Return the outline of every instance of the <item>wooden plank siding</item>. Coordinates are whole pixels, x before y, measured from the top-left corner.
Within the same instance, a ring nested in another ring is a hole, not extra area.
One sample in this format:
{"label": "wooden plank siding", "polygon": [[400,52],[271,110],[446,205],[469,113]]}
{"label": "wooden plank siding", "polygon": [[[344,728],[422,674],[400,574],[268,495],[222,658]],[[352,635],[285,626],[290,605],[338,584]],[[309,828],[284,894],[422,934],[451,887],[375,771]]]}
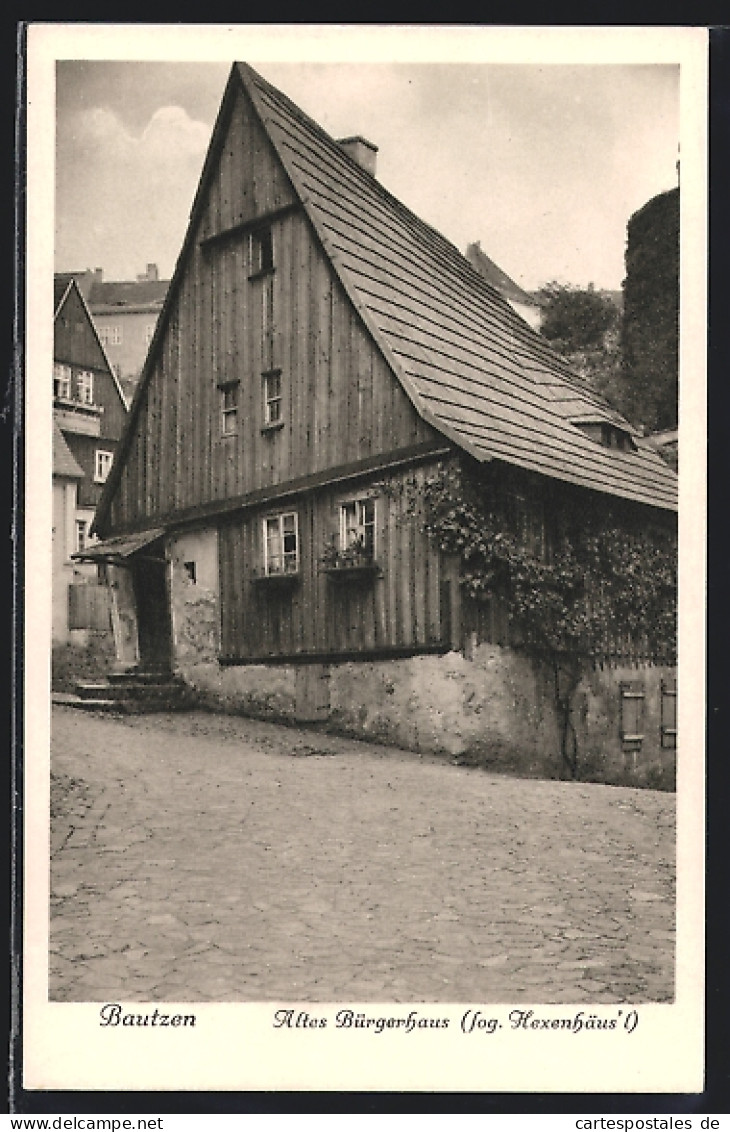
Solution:
{"label": "wooden plank siding", "polygon": [[[630,433],[632,428],[553,351],[548,343],[529,327],[446,239],[420,220],[345,154],[340,146],[280,92],[245,65],[239,65],[241,79],[259,111],[281,159],[344,285],[420,412],[480,460],[498,458],[552,478],[670,510],[676,508],[676,479],[660,458],[646,458],[644,451],[608,451],[580,430],[574,417],[612,421]],[[542,379],[544,372],[555,379],[546,384]]]}
{"label": "wooden plank siding", "polygon": [[[112,523],[115,528],[164,518],[179,510],[279,485],[303,476],[429,441],[435,432],[420,419],[367,332],[318,245],[305,214],[293,211],[273,222],[274,272],[256,277],[247,233],[194,250],[139,409],[120,487],[112,502]],[[262,374],[273,367],[282,370],[282,428],[264,429]],[[219,383],[238,381],[238,430],[234,436],[221,436]],[[267,313],[274,309],[271,357],[264,341]],[[278,206],[281,199],[272,196],[266,203]]]}
{"label": "wooden plank siding", "polygon": [[[263,507],[232,514],[219,523],[219,546],[223,659],[249,661],[286,657],[384,652],[391,650],[445,650],[451,647],[450,622],[442,606],[443,585],[453,578],[453,563],[445,562],[420,525],[409,514],[412,486],[422,485],[429,464],[386,477],[364,480],[357,488],[326,486],[287,502],[279,508]],[[321,559],[326,546],[339,531],[340,505],[347,499],[367,497],[376,499],[376,559],[379,573],[364,579],[330,577]],[[295,582],[266,579],[263,574],[263,519],[278,511],[295,511],[298,517],[300,568]]]}

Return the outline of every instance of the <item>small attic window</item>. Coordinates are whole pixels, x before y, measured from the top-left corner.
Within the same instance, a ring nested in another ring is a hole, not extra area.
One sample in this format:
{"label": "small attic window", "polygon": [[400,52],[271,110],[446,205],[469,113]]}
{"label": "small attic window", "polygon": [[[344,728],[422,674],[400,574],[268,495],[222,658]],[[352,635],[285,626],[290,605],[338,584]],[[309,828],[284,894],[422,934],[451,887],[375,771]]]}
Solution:
{"label": "small attic window", "polygon": [[636,451],[636,446],[631,436],[626,430],[622,429],[611,423],[604,421],[574,421],[574,423],[584,434],[604,447],[621,451]]}
{"label": "small attic window", "polygon": [[253,279],[270,272],[274,270],[272,229],[268,226],[251,231],[249,238],[250,244],[250,251],[251,273],[249,278]]}

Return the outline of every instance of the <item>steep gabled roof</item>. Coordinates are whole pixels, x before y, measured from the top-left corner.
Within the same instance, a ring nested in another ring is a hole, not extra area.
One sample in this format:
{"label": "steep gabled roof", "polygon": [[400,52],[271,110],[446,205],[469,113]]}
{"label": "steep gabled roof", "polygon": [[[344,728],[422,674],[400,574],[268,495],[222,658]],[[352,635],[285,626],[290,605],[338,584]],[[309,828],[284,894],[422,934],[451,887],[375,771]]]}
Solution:
{"label": "steep gabled roof", "polygon": [[632,433],[632,427],[579,377],[471,266],[454,245],[412,213],[346,154],[334,139],[246,64],[237,64],[242,81],[340,279],[417,409],[426,420],[479,460],[499,459],[557,479],[663,508],[676,508],[676,477],[655,453],[606,449],[582,432],[574,420],[607,420]]}
{"label": "steep gabled roof", "polygon": [[79,479],[84,478],[84,473],[72,453],[57,422],[54,419],[53,426],[53,476]]}
{"label": "steep gabled roof", "polygon": [[100,281],[96,279],[92,282],[88,298],[89,307],[96,313],[111,313],[117,310],[123,312],[132,309],[136,311],[145,310],[156,312],[161,308],[169,285],[169,280],[148,279],[113,281]]}
{"label": "steep gabled roof", "polygon": [[54,276],[54,320],[58,316],[70,287],[75,280],[75,273],[56,273]]}
{"label": "steep gabled roof", "polygon": [[246,91],[335,272],[392,371],[424,420],[479,461],[500,460],[570,483],[663,509],[676,510],[677,477],[653,450],[623,451],[603,448],[580,429],[582,421],[607,421],[633,435],[635,431],[608,403],[586,385],[447,239],[409,210],[348,155],[338,143],[284,95],[243,62],[232,66],[190,214],[189,225],[135,394],[118,455],[104,489],[95,522],[104,529],[137,419],[196,236],[197,224],[227,128],[229,107],[241,86]]}
{"label": "steep gabled roof", "polygon": [[523,289],[502,269],[495,262],[489,258],[480,246],[480,240],[468,245],[466,252],[466,258],[475,269],[497,290],[509,301],[540,309],[542,305],[536,297]]}
{"label": "steep gabled roof", "polygon": [[77,273],[55,273],[54,278],[54,322],[58,318],[70,292],[74,290],[77,294],[85,316],[102,356],[107,370],[125,411],[129,410],[129,402],[110,361],[78,282]]}

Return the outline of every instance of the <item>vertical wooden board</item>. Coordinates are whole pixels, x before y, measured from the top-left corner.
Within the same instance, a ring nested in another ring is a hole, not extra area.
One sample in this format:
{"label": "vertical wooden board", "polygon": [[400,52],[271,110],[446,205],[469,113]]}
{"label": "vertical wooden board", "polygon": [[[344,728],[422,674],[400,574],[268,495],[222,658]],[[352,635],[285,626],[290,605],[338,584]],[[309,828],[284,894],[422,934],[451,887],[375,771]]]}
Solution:
{"label": "vertical wooden board", "polygon": [[[342,461],[342,453],[352,452],[350,429],[353,410],[352,357],[350,346],[350,324],[349,309],[345,301],[337,303],[334,335],[335,345],[336,373],[335,377],[336,395],[335,400],[337,427],[337,447],[338,463]],[[339,295],[340,289],[338,285],[337,290]]]}
{"label": "vertical wooden board", "polygon": [[321,557],[329,534],[333,501],[332,490],[318,497],[316,512],[318,521],[315,527],[314,561],[315,565],[317,594],[314,647],[325,652],[329,648],[330,588],[327,578],[321,568]]}
{"label": "vertical wooden board", "polygon": [[241,419],[239,425],[239,434],[237,442],[237,457],[233,489],[233,493],[238,495],[243,494],[248,490],[248,479],[246,465],[249,454],[249,419],[246,407],[246,399],[247,389],[250,383],[244,367],[242,354],[240,329],[243,303],[242,240],[236,240],[229,247],[230,269],[229,279],[230,293],[230,319],[229,326],[231,361],[231,372],[239,381],[239,399]]}
{"label": "vertical wooden board", "polygon": [[175,509],[180,459],[180,453],[176,442],[177,434],[178,391],[180,382],[180,296],[178,295],[175,306],[170,344],[169,385],[167,418],[165,422],[166,440],[166,453],[164,458],[167,479],[164,509],[166,513]]}
{"label": "vertical wooden board", "polygon": [[251,110],[247,100],[241,97],[239,101],[239,106],[241,114],[241,157],[239,187],[239,196],[241,215],[241,220],[248,220],[254,215],[251,186],[251,159],[252,133]]}
{"label": "vertical wooden board", "polygon": [[[232,245],[228,244],[223,247],[222,268],[221,321],[225,354],[224,373],[226,380],[239,378],[234,365],[233,346],[233,309],[232,278],[233,250]],[[224,485],[224,498],[236,495],[237,487],[239,454],[242,446],[242,433],[244,426],[241,410],[239,408],[238,431],[228,449]]]}
{"label": "vertical wooden board", "polygon": [[246,524],[242,515],[237,520],[237,550],[238,556],[235,563],[235,575],[239,605],[239,613],[237,642],[239,655],[246,656],[251,653],[251,638],[253,630],[249,613],[249,609],[251,601],[251,587],[250,541]]}
{"label": "vertical wooden board", "polygon": [[240,295],[238,328],[243,411],[246,416],[243,422],[243,461],[245,490],[250,491],[260,486],[259,457],[259,433],[257,428],[256,401],[258,382],[254,364],[254,308],[254,289],[249,281],[251,266],[249,255],[249,242],[245,237],[238,245],[238,264]]}
{"label": "vertical wooden board", "polygon": [[181,421],[183,395],[189,381],[190,360],[184,337],[184,329],[190,326],[191,315],[190,302],[189,274],[183,281],[179,291],[178,304],[180,315],[180,324],[178,332],[177,377],[175,388],[174,429],[173,440],[175,468],[172,505],[175,510],[181,507],[185,458],[182,448]]}
{"label": "vertical wooden board", "polygon": [[242,205],[242,165],[243,161],[242,100],[238,94],[232,108],[228,131],[231,160],[230,214],[230,226],[240,223],[243,218]]}
{"label": "vertical wooden board", "polygon": [[155,377],[154,390],[154,407],[155,411],[151,458],[148,468],[149,479],[152,496],[152,514],[160,514],[161,508],[160,492],[161,488],[161,479],[163,420],[163,397],[165,392],[164,349],[162,349]]}
{"label": "vertical wooden board", "polygon": [[235,562],[235,576],[239,603],[239,613],[237,645],[239,655],[244,656],[250,655],[252,651],[252,636],[254,629],[250,615],[250,608],[252,599],[250,543],[247,521],[240,515],[237,519],[237,550],[238,556]]}
{"label": "vertical wooden board", "polygon": [[201,323],[200,294],[201,252],[196,248],[190,261],[187,277],[190,315],[183,347],[188,362],[186,379],[181,396],[181,418],[180,422],[181,456],[180,484],[181,505],[190,506],[194,500],[193,465],[203,461],[202,451],[198,451],[192,429],[193,412],[192,407],[194,400],[199,401],[198,391],[201,381],[202,358],[201,353]]}
{"label": "vertical wooden board", "polygon": [[411,535],[410,523],[404,522],[403,507],[403,497],[399,496],[397,504],[397,540],[399,556],[398,583],[398,610],[399,614],[397,624],[398,636],[397,643],[401,645],[410,645],[413,639],[412,624],[413,617],[412,598],[413,571],[412,566]]}
{"label": "vertical wooden board", "polygon": [[[417,644],[424,644],[426,640],[426,621],[427,555],[420,532],[408,514],[409,501],[407,481],[411,479],[407,475],[400,478],[404,489],[402,508],[402,521],[406,529],[409,547],[408,553],[410,581],[411,623],[408,643]],[[423,478],[421,469],[416,469],[413,476],[417,491],[422,484]]]}
{"label": "vertical wooden board", "polygon": [[309,232],[305,230],[300,246],[300,264],[303,287],[299,293],[299,354],[302,377],[302,389],[304,416],[306,424],[305,442],[303,447],[301,468],[307,470],[320,468],[321,453],[318,442],[318,417],[316,399],[315,374],[312,362],[312,332],[311,311],[312,263],[315,252]]}
{"label": "vertical wooden board", "polygon": [[229,655],[234,652],[233,639],[233,600],[230,561],[230,523],[222,522],[218,528],[218,562],[219,584],[220,631],[221,649],[222,655]]}
{"label": "vertical wooden board", "polygon": [[232,110],[229,114],[222,172],[221,228],[224,230],[230,228],[234,224],[235,209],[234,198],[236,191],[235,183],[236,157],[235,143],[236,139],[236,130],[233,120],[234,116]]}
{"label": "vertical wooden board", "polygon": [[188,490],[188,505],[192,505],[203,496],[201,485],[207,472],[204,448],[202,443],[204,406],[202,402],[202,389],[209,376],[207,351],[208,335],[208,313],[207,306],[209,299],[207,284],[208,267],[206,254],[196,250],[195,263],[195,312],[196,346],[195,351],[196,367],[193,381],[187,394],[185,426],[188,438],[190,457],[186,471]]}
{"label": "vertical wooden board", "polygon": [[[434,644],[441,642],[440,619],[440,596],[442,579],[441,558],[439,551],[432,539],[422,529],[421,536],[425,545],[425,553],[428,559],[427,582],[427,641]],[[451,604],[453,609],[453,598]]]}
{"label": "vertical wooden board", "polygon": [[285,424],[276,437],[278,459],[278,483],[293,476],[292,449],[292,375],[290,367],[290,347],[291,295],[290,248],[292,217],[286,217],[275,225],[274,237],[275,243],[274,250],[277,262],[274,301],[275,323],[274,366],[281,369],[282,397],[282,418]]}
{"label": "vertical wooden board", "polygon": [[[147,503],[146,493],[147,489],[147,460],[148,438],[151,427],[150,399],[151,401],[150,385],[145,391],[143,426],[140,430],[139,437],[138,460],[137,470],[138,474],[134,504],[135,508],[135,517],[142,516],[146,513]],[[153,374],[151,381],[155,379]]]}
{"label": "vertical wooden board", "polygon": [[251,194],[253,210],[252,215],[257,216],[263,212],[262,202],[262,152],[262,132],[258,123],[255,119],[252,123],[251,146]]}
{"label": "vertical wooden board", "polygon": [[[219,249],[215,248],[210,255],[210,270],[208,280],[211,308],[210,321],[210,367],[208,379],[216,385],[222,378],[220,346],[220,258]],[[213,450],[213,465],[211,469],[211,498],[218,499],[223,498],[222,483],[224,474],[226,455],[226,440],[219,440]],[[217,399],[220,403],[220,397],[217,392]],[[220,436],[220,429],[216,435]]]}
{"label": "vertical wooden board", "polygon": [[202,400],[202,387],[207,375],[205,360],[205,294],[206,254],[196,248],[192,272],[193,287],[192,300],[194,309],[193,330],[194,339],[192,344],[193,369],[184,402],[184,430],[187,440],[188,457],[184,472],[186,506],[191,506],[199,496],[197,490],[205,459],[201,437],[201,423],[200,418],[205,410]]}
{"label": "vertical wooden board", "polygon": [[244,655],[244,626],[245,622],[242,583],[242,563],[241,559],[242,551],[241,525],[240,519],[233,523],[228,524],[227,551],[228,560],[227,564],[229,593],[229,622],[230,652],[234,655]]}
{"label": "vertical wooden board", "polygon": [[372,395],[372,351],[370,339],[364,330],[358,315],[353,308],[352,317],[353,374],[357,391],[357,399],[356,418],[354,422],[356,450],[360,459],[371,455],[372,429],[373,425],[372,416],[374,409]]}
{"label": "vertical wooden board", "polygon": [[288,237],[283,245],[284,258],[282,264],[282,271],[287,273],[286,287],[288,296],[287,307],[284,320],[286,332],[286,349],[283,356],[286,369],[289,392],[287,409],[289,441],[289,462],[292,469],[300,466],[301,441],[300,436],[301,426],[300,403],[300,376],[298,368],[297,339],[298,335],[297,284],[296,264],[299,235],[301,220],[300,216],[289,216],[285,222]]}
{"label": "vertical wooden board", "polygon": [[314,371],[311,362],[311,345],[310,340],[312,329],[310,320],[311,304],[310,296],[311,284],[311,265],[312,255],[311,240],[307,239],[300,244],[300,285],[298,299],[299,323],[299,363],[301,368],[304,418],[305,423],[302,467],[315,469],[320,467],[319,460],[320,456],[317,443],[316,393],[314,383]]}
{"label": "vertical wooden board", "polygon": [[147,426],[143,435],[144,454],[143,463],[143,514],[154,515],[151,479],[151,468],[153,461],[154,433],[156,426],[156,387],[159,363],[155,368],[147,390]]}
{"label": "vertical wooden board", "polygon": [[171,470],[167,464],[167,449],[166,440],[170,382],[171,326],[168,322],[160,356],[159,434],[159,443],[155,471],[155,488],[158,502],[157,507],[158,512],[164,513],[166,502],[166,482]]}
{"label": "vertical wooden board", "polygon": [[333,419],[333,388],[330,358],[331,328],[331,317],[332,313],[331,300],[332,280],[330,266],[319,253],[316,258],[318,282],[317,295],[318,304],[316,338],[318,365],[318,379],[322,408],[324,439],[324,458],[331,467],[337,460],[337,448],[336,423]]}
{"label": "vertical wooden board", "polygon": [[388,638],[388,644],[394,646],[399,643],[400,593],[401,556],[400,555],[397,507],[397,500],[391,497],[388,501]]}

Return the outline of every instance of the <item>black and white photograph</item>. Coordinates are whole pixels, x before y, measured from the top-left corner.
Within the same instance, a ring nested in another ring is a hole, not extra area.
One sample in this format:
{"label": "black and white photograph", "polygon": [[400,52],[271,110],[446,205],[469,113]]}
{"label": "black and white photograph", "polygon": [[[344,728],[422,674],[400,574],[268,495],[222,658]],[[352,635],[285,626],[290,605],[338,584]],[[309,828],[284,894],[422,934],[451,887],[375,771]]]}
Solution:
{"label": "black and white photograph", "polygon": [[692,1091],[702,1084],[702,616],[703,469],[698,456],[704,432],[704,29],[506,29],[248,28],[34,25],[29,36],[29,343],[27,538],[44,565],[28,588],[34,619],[27,664],[27,809],[34,835],[25,878],[25,1065],[30,1088],[489,1089],[508,1080],[519,1091]]}

